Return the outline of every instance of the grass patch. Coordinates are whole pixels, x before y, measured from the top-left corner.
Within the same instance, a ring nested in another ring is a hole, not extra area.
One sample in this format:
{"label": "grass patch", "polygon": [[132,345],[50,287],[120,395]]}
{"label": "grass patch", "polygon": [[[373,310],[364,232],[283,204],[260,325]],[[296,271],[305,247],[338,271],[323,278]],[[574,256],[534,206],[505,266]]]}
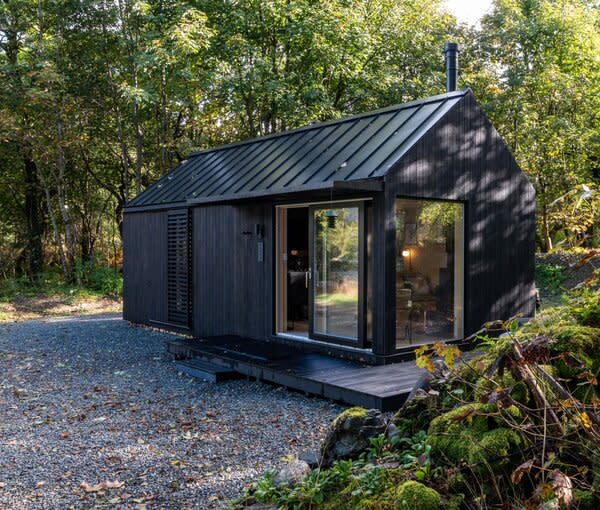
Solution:
{"label": "grass patch", "polygon": [[122,291],[122,278],[118,271],[110,268],[90,264],[77,267],[77,278],[80,283],[71,283],[66,281],[61,272],[54,270],[47,270],[31,280],[25,276],[0,280],[0,321],[33,319],[41,316],[54,315],[68,315],[76,313],[89,313],[110,312],[119,310]]}

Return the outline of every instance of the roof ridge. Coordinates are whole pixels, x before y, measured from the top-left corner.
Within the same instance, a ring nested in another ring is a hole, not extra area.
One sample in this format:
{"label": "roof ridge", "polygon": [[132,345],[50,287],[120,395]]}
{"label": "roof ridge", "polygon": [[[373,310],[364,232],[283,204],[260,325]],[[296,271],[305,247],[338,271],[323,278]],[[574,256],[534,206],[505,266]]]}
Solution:
{"label": "roof ridge", "polygon": [[378,115],[396,110],[398,111],[416,106],[444,100],[455,97],[464,96],[470,91],[470,87],[465,89],[432,96],[422,99],[414,100],[409,102],[392,105],[382,108],[362,113],[325,121],[313,123],[293,129],[243,140],[205,149],[188,154],[186,159],[239,146],[285,136],[308,130],[321,128],[332,124],[349,122],[361,118]]}

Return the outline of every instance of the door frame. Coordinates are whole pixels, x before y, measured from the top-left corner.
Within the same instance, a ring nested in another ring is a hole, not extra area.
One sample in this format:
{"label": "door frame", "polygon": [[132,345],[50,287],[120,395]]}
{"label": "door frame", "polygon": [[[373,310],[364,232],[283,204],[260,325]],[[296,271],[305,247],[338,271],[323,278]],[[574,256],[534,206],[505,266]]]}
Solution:
{"label": "door frame", "polygon": [[[351,201],[340,203],[333,202],[321,204],[313,204],[309,206],[309,269],[311,275],[309,285],[309,337],[314,339],[338,344],[355,346],[360,348],[364,347],[366,328],[366,282],[365,273],[366,267],[365,208],[363,201]],[[315,306],[314,302],[315,292],[315,279],[313,278],[315,266],[315,252],[316,248],[314,226],[314,212],[317,210],[343,208],[358,208],[358,298],[357,337],[353,338],[319,333],[314,331],[314,318]]]}
{"label": "door frame", "polygon": [[[275,288],[274,319],[273,324],[274,334],[292,338],[297,338],[302,341],[315,341],[354,347],[364,349],[367,345],[367,327],[368,285],[367,278],[373,275],[368,275],[367,240],[367,223],[368,219],[366,203],[373,201],[369,196],[362,199],[355,199],[284,204],[275,206],[275,251],[274,278]],[[359,217],[358,239],[359,247],[358,274],[358,313],[357,338],[351,338],[315,333],[313,316],[314,306],[314,280],[311,275],[314,268],[314,238],[313,213],[315,209],[332,208],[337,207],[358,207]],[[280,237],[287,227],[281,225],[282,215],[280,209],[298,208],[307,206],[309,218],[309,265],[311,273],[309,285],[309,330],[307,338],[290,335],[279,328],[281,321],[281,316],[286,295],[286,290],[282,288],[282,261],[280,252],[285,243]]]}

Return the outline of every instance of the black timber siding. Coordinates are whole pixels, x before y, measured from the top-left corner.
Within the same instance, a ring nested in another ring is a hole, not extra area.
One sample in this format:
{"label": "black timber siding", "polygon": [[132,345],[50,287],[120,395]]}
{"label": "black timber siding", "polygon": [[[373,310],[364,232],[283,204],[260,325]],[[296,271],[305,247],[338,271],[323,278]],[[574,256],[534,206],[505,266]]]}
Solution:
{"label": "black timber siding", "polygon": [[[381,331],[387,339],[395,338],[395,197],[406,197],[457,200],[465,203],[465,336],[474,332],[486,321],[494,319],[506,319],[519,313],[532,317],[534,310],[534,286],[535,198],[533,188],[516,163],[512,155],[475,100],[470,92],[432,129],[427,133],[385,177],[385,212],[378,216],[379,236],[378,245],[385,243],[386,249],[381,251],[374,267],[380,267],[379,278],[381,292],[376,295],[377,319],[382,326]],[[388,351],[392,350],[391,341],[387,340]]]}
{"label": "black timber siding", "polygon": [[[193,245],[194,259],[193,264],[194,285],[194,333],[198,336],[239,335],[252,338],[265,338],[271,333],[272,325],[273,261],[273,231],[272,220],[273,208],[270,204],[233,206],[227,205],[199,207],[193,209]],[[255,230],[256,223],[264,226],[264,258],[262,262],[258,261],[258,237]]]}
{"label": "black timber siding", "polygon": [[[384,191],[369,193],[373,200],[374,335],[373,350],[378,355],[392,354],[395,335],[395,197],[459,200],[465,204],[465,335],[472,333],[484,322],[493,319],[505,319],[518,313],[528,316],[533,315],[535,203],[533,188],[519,168],[509,151],[476,102],[470,91],[412,146],[399,162],[387,170],[384,177]],[[272,334],[274,301],[273,224],[274,204],[268,200],[191,206],[192,232],[192,268],[193,335],[201,337],[231,335],[265,339]],[[167,321],[167,208],[161,212],[137,211],[133,208],[126,211],[123,230],[124,248],[124,318],[133,322],[146,323]],[[305,195],[289,194],[284,200],[300,199],[304,202],[345,197],[332,195],[330,190]],[[264,227],[264,261],[257,261],[256,223]]]}
{"label": "black timber siding", "polygon": [[167,211],[161,212],[147,212],[135,214],[125,214],[123,224],[123,315],[125,319],[135,323],[149,324],[153,321],[167,322]]}
{"label": "black timber siding", "polygon": [[[192,316],[191,333],[196,336],[239,335],[252,338],[266,338],[272,333],[273,253],[273,205],[254,205],[198,207],[191,209],[192,243],[191,249],[192,297]],[[124,278],[124,318],[135,323],[152,324],[169,329],[167,274],[167,211],[154,212],[126,213],[123,222]],[[262,262],[258,261],[258,238],[255,231],[256,223],[264,227],[264,257]]]}

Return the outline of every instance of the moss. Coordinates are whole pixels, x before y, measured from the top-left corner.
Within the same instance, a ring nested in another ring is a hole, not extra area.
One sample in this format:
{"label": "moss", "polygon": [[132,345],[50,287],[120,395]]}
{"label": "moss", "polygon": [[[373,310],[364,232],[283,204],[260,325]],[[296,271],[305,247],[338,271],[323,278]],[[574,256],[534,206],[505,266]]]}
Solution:
{"label": "moss", "polygon": [[445,500],[442,506],[446,510],[460,510],[463,508],[463,504],[465,500],[465,494],[453,494],[450,498]]}
{"label": "moss", "polygon": [[[597,374],[600,369],[600,329],[591,327],[572,324],[553,329],[550,333],[553,338],[552,349],[558,353],[570,353],[585,365],[584,369]],[[564,379],[575,379],[570,385],[575,397],[584,401],[589,402],[598,391],[598,386],[580,386],[576,384],[582,381],[576,378],[581,373],[582,368],[568,364],[559,358],[555,363],[557,376]]]}
{"label": "moss", "polygon": [[582,490],[577,488],[573,490],[573,495],[576,503],[579,510],[594,510],[600,507],[600,499],[591,492]]}
{"label": "moss", "polygon": [[481,463],[490,464],[493,468],[497,468],[506,461],[512,452],[516,451],[524,446],[525,442],[523,438],[515,430],[504,428],[497,428],[483,434],[479,442],[470,444],[468,459],[471,464]]}
{"label": "moss", "polygon": [[406,481],[398,487],[396,495],[396,510],[438,510],[441,506],[441,498],[438,492],[416,481]]}
{"label": "moss", "polygon": [[516,418],[520,417],[520,411],[514,406],[500,410],[493,404],[466,404],[446,413],[433,420],[429,429],[429,442],[432,447],[432,452],[435,457],[445,459],[452,464],[467,461],[471,464],[480,464],[493,463],[495,467],[504,464],[511,452],[519,449],[525,445],[525,440],[515,431],[501,427],[505,423],[499,413]]}
{"label": "moss", "polygon": [[433,454],[437,457],[456,462],[468,458],[470,444],[489,429],[489,414],[497,411],[497,407],[492,404],[466,404],[439,416],[431,422],[428,433]]}
{"label": "moss", "polygon": [[343,509],[352,508],[356,510],[395,510],[396,506],[396,488],[391,488],[380,494],[360,500],[356,506],[349,507],[347,506]]}
{"label": "moss", "polygon": [[428,433],[433,434],[462,429],[467,424],[470,429],[482,432],[488,430],[488,415],[497,412],[497,406],[494,404],[470,403],[458,407],[447,412],[439,416],[432,421]]}
{"label": "moss", "polygon": [[600,343],[600,329],[592,327],[573,324],[566,324],[559,327],[553,328],[548,332],[555,340],[552,347],[561,352],[581,352],[588,353],[593,356],[598,354],[594,351]]}
{"label": "moss", "polygon": [[371,471],[373,477],[362,478],[361,476],[355,476],[340,490],[331,495],[332,499],[323,505],[324,510],[344,510],[351,508],[358,510],[395,510],[396,490],[399,484],[407,479],[407,471],[402,468],[380,468],[374,467]]}
{"label": "moss", "polygon": [[344,421],[348,419],[355,419],[353,418],[364,419],[367,415],[367,409],[360,407],[353,407],[344,411],[334,419],[333,424],[334,428]]}
{"label": "moss", "polygon": [[515,381],[511,374],[507,372],[505,372],[502,378],[496,377],[495,382],[481,376],[475,384],[474,399],[478,400],[482,400],[497,388],[508,389],[510,390],[510,396],[516,401],[524,404],[528,402],[529,395],[527,387],[524,383]]}

